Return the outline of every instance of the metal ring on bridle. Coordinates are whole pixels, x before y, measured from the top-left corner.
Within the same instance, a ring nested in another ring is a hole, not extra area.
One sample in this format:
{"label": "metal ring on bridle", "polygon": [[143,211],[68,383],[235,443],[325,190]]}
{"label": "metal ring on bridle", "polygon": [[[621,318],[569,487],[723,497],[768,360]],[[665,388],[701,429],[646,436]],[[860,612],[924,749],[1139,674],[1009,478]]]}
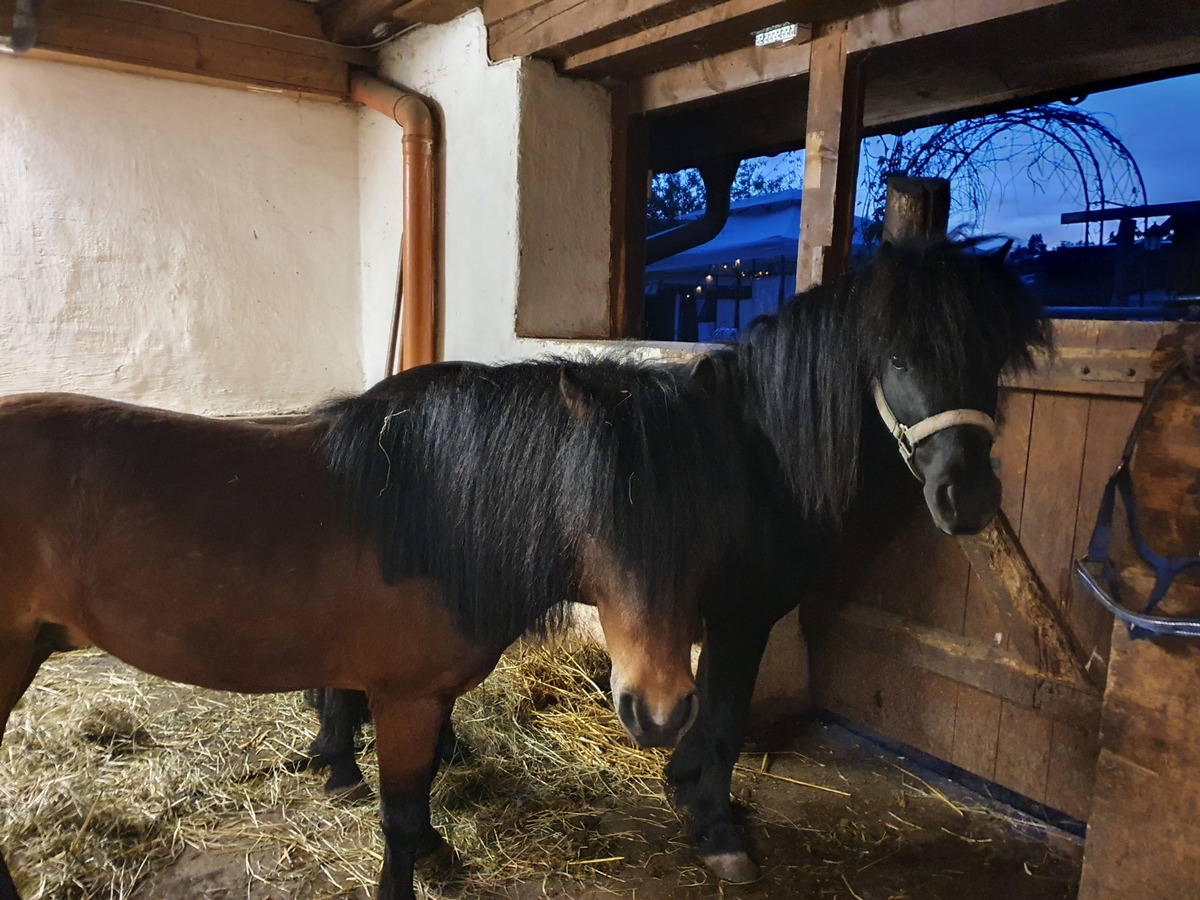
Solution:
{"label": "metal ring on bridle", "polygon": [[994,419],[982,411],[970,409],[957,409],[944,411],[925,418],[912,425],[901,424],[888,404],[879,379],[872,379],[873,393],[876,407],[883,422],[897,443],[901,457],[915,477],[923,483],[924,479],[912,459],[918,444],[935,433],[954,427],[967,425],[977,427],[986,431],[991,439],[995,440],[997,429]]}

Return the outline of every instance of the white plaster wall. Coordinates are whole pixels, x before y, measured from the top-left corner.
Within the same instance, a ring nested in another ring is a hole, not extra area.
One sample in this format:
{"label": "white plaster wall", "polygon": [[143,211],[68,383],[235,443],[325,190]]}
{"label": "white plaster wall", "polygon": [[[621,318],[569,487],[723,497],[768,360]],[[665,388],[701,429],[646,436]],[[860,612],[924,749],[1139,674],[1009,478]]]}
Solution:
{"label": "white plaster wall", "polygon": [[361,355],[366,387],[384,377],[387,362],[386,353],[399,278],[400,246],[403,231],[402,148],[403,131],[392,120],[375,111],[365,108],[359,111],[359,223],[361,247]]}
{"label": "white plaster wall", "polygon": [[611,102],[607,91],[595,85],[559,77],[548,62],[528,59],[520,69],[520,122],[518,152],[519,274],[518,291],[520,331],[576,338],[607,338],[609,334],[611,156]]}
{"label": "white plaster wall", "polygon": [[362,385],[358,195],[358,111],[342,106],[12,57],[0,59],[0,393],[47,389],[76,391],[190,411],[221,414],[281,412],[304,408],[335,390],[356,390]]}
{"label": "white plaster wall", "polygon": [[507,61],[492,65],[487,56],[486,32],[481,12],[476,9],[449,24],[413,30],[381,52],[381,76],[434,101],[445,150],[441,168],[442,248],[444,264],[439,311],[443,358],[488,361],[526,357],[548,350],[563,350],[562,343],[516,338],[515,321],[518,296],[535,304],[554,293],[566,315],[579,323],[577,334],[601,334],[607,328],[609,236],[608,191],[611,155],[607,97],[602,88],[557,77],[545,62]]}

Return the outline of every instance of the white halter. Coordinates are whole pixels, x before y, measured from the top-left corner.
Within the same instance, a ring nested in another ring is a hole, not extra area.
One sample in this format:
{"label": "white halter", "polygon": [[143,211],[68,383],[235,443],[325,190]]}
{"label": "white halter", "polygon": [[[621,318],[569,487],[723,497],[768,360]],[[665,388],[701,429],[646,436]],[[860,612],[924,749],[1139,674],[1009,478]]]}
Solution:
{"label": "white halter", "polygon": [[897,442],[900,455],[914,476],[923,482],[924,478],[913,461],[914,451],[920,442],[938,432],[954,427],[967,425],[981,428],[986,431],[991,439],[995,440],[997,428],[993,418],[979,410],[967,409],[957,409],[940,412],[909,426],[900,423],[887,402],[879,379],[873,379],[873,393],[876,407],[883,422]]}

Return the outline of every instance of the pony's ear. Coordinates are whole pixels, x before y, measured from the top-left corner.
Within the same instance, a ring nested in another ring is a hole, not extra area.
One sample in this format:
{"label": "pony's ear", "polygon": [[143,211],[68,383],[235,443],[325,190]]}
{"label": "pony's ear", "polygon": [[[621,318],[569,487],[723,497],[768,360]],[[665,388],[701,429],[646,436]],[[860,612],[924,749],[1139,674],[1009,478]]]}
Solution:
{"label": "pony's ear", "polygon": [[1004,263],[1005,260],[1015,241],[1010,237],[993,255],[993,259],[998,263]]}
{"label": "pony's ear", "polygon": [[698,385],[704,393],[711,397],[716,395],[718,384],[718,375],[712,357],[705,353],[699,357],[688,366],[687,373]]}
{"label": "pony's ear", "polygon": [[562,398],[571,418],[577,421],[582,420],[587,416],[589,406],[585,387],[569,370],[565,365],[560,370],[559,388]]}

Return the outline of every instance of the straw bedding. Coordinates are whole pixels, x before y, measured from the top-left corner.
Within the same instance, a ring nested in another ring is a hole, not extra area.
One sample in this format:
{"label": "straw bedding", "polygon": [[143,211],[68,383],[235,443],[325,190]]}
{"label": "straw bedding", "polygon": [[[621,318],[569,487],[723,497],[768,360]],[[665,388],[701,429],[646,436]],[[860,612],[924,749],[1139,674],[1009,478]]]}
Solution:
{"label": "straw bedding", "polygon": [[[294,765],[313,736],[316,718],[297,695],[243,696],[172,685],[130,669],[93,650],[51,658],[12,715],[0,754],[0,839],[25,898],[144,898],[146,885],[184,855],[210,850],[242,860],[246,897],[312,899],[371,896],[382,860],[376,801],[325,797],[320,778]],[[607,658],[592,645],[574,641],[551,648],[530,644],[511,649],[484,685],[458,702],[456,727],[473,752],[469,761],[444,768],[433,789],[434,820],[462,857],[459,866],[433,886],[436,894],[472,896],[524,877],[557,873],[580,878],[592,877],[620,835],[596,833],[597,803],[614,794],[660,798],[663,754],[635,749],[620,730],[606,693]],[[361,754],[369,783],[375,778],[372,746]]]}

